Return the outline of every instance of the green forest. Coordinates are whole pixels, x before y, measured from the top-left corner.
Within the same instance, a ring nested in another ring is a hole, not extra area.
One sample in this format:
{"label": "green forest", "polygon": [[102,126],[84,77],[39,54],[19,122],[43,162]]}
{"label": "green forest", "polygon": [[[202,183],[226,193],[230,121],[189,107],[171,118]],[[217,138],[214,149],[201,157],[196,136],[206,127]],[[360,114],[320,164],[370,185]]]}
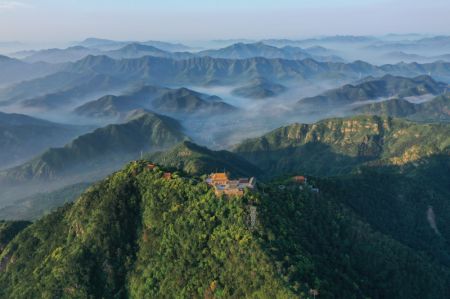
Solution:
{"label": "green forest", "polygon": [[[75,203],[69,203],[30,225],[20,225],[12,230],[7,228],[12,224],[2,224],[0,234],[3,246],[0,257],[0,298],[312,298],[311,290],[317,290],[322,298],[443,298],[450,293],[450,265],[444,262],[449,256],[421,247],[427,244],[401,238],[403,227],[374,218],[370,213],[358,213],[357,194],[350,198],[343,186],[365,186],[360,183],[353,185],[340,180],[309,178],[307,185],[299,185],[286,177],[259,184],[256,192],[248,192],[242,197],[216,197],[210,187],[199,177],[176,171],[169,180],[163,176],[167,169],[159,166],[152,170],[148,169],[146,161],[135,161],[86,190]],[[350,179],[368,182],[368,178],[361,174]],[[5,231],[10,235],[22,231],[13,239],[4,237]],[[320,187],[320,192],[313,192],[311,186]],[[442,246],[448,246],[445,238],[441,238]],[[252,220],[252,212],[255,208],[257,218]],[[441,230],[442,236],[448,236],[448,231]],[[367,195],[370,203],[378,204]]]}

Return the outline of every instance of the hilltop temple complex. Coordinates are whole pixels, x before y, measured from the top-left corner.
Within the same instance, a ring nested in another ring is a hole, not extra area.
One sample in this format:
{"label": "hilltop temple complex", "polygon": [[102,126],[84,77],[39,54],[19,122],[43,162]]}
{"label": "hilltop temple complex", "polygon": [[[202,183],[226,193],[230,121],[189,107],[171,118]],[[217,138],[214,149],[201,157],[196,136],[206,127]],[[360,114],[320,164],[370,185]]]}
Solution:
{"label": "hilltop temple complex", "polygon": [[227,195],[236,196],[242,196],[245,189],[254,189],[256,184],[256,180],[254,177],[248,178],[241,178],[237,180],[230,180],[226,173],[213,173],[206,179],[206,183],[213,187],[217,196],[223,195],[223,194]]}

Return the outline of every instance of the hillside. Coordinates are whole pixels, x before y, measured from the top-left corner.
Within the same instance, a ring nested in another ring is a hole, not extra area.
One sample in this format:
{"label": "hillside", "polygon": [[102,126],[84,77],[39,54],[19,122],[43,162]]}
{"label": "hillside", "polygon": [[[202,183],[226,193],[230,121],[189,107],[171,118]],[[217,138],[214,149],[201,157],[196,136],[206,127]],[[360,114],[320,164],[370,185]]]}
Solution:
{"label": "hillside", "polygon": [[[0,224],[0,255],[1,255],[7,244],[21,231],[29,225],[32,223],[25,221],[2,221],[1,219]],[[0,271],[4,270],[3,269],[3,265],[0,261]]]}
{"label": "hillside", "polygon": [[135,156],[141,151],[155,150],[170,146],[183,140],[184,136],[177,121],[167,117],[151,113],[147,113],[139,117],[122,124],[109,125],[79,137],[63,147],[50,149],[27,163],[0,173],[0,180],[7,181],[11,180],[16,181],[41,179],[46,180],[52,180],[75,172],[79,175],[88,172],[93,169],[98,170],[105,166],[111,166],[119,164]]}
{"label": "hillside", "polygon": [[68,142],[75,137],[88,131],[88,127],[59,124],[43,120],[20,114],[10,114],[0,112],[0,169],[23,162],[40,153],[52,146],[60,146]]}
{"label": "hillside", "polygon": [[275,83],[268,81],[263,78],[258,78],[253,80],[248,84],[237,88],[232,91],[233,95],[247,98],[260,99],[273,97],[277,96],[285,91],[286,91],[286,87],[280,84]]}
{"label": "hillside", "polygon": [[[322,298],[370,297],[375,298],[442,298],[449,292],[449,267],[439,266],[430,259],[386,235],[381,234],[365,223],[331,197],[298,190],[297,186],[290,186],[281,192],[276,184],[265,186],[264,193],[246,194],[243,199],[229,198],[217,198],[209,188],[195,178],[185,177],[175,172],[171,180],[163,179],[164,169],[146,170],[146,162],[133,163],[87,190],[74,204],[69,204],[36,222],[15,237],[0,255],[0,296],[11,298],[51,297],[102,298],[218,297],[227,298],[308,298],[309,289],[318,289]],[[250,205],[257,208],[257,221],[251,222]]]}
{"label": "hillside", "polygon": [[404,117],[415,121],[450,122],[450,94],[447,94],[439,96],[429,101],[415,104],[403,99],[394,99],[362,106],[354,109],[354,112],[359,113],[397,117]]}
{"label": "hillside", "polygon": [[409,163],[400,167],[395,166],[362,168],[356,174],[334,177],[318,182],[318,186],[323,193],[337,198],[373,227],[408,246],[426,254],[441,265],[450,266],[450,227],[447,215],[450,211],[450,203],[448,199],[450,195],[450,186],[448,182],[450,178],[450,159],[448,155],[438,155],[425,158],[418,162]]}
{"label": "hillside", "polygon": [[404,97],[417,96],[431,94],[436,95],[442,93],[446,88],[448,84],[437,82],[428,76],[421,76],[413,78],[408,78],[390,75],[386,75],[381,78],[371,78],[362,83],[355,85],[348,84],[336,89],[329,90],[320,95],[313,97],[301,99],[298,103],[299,107],[306,106],[338,106],[382,98],[395,97]]}
{"label": "hillside", "polygon": [[208,174],[213,172],[222,171],[228,172],[234,177],[245,177],[258,176],[262,174],[262,171],[255,166],[233,153],[224,150],[220,151],[214,151],[207,148],[188,141],[186,141],[166,151],[154,153],[146,156],[146,158],[162,165],[179,169],[187,173],[197,175]]}
{"label": "hillside", "polygon": [[450,126],[443,124],[421,124],[410,122],[405,120],[374,116],[357,116],[348,118],[327,119],[314,124],[295,124],[277,129],[261,137],[247,140],[236,146],[234,152],[245,158],[266,172],[272,175],[298,172],[315,175],[330,175],[348,173],[358,166],[366,164],[389,164],[400,165],[410,162],[417,161],[422,158],[436,154],[450,155]]}

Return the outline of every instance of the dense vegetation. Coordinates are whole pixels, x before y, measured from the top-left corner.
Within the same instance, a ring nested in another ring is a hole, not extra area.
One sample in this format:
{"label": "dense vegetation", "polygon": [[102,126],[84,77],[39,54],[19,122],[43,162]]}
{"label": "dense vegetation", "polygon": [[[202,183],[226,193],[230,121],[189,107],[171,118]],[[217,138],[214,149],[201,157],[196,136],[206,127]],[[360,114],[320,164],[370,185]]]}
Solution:
{"label": "dense vegetation", "polygon": [[[4,220],[0,221],[0,255],[4,249],[7,245],[14,237],[31,223],[26,221],[2,221]],[[3,270],[1,260],[0,263],[0,271],[2,271]]]}
{"label": "dense vegetation", "polygon": [[277,129],[259,138],[246,140],[235,148],[235,152],[261,168],[267,173],[282,175],[288,173],[300,173],[318,175],[347,174],[357,167],[368,163],[373,164],[401,165],[435,154],[450,153],[450,126],[443,124],[419,124],[404,120],[386,117],[370,116],[357,116],[355,117],[324,120],[314,124],[295,124]]}
{"label": "dense vegetation", "polygon": [[[178,297],[233,298],[307,298],[310,288],[319,289],[322,298],[443,298],[449,291],[449,268],[438,265],[430,258],[377,231],[340,203],[338,198],[326,193],[318,194],[284,180],[261,186],[260,192],[248,193],[242,198],[217,198],[209,187],[195,178],[174,172],[170,180],[163,178],[163,169],[148,170],[144,162],[133,162],[124,169],[89,189],[73,204],[69,204],[34,223],[10,242],[0,257],[5,267],[0,274],[0,297],[15,298],[170,298]],[[252,206],[257,208],[257,222],[252,222]],[[281,191],[278,184],[282,184],[286,187]]]}
{"label": "dense vegetation", "polygon": [[356,213],[364,221],[371,224],[374,228],[392,237],[418,252],[424,253],[438,264],[450,267],[450,222],[447,216],[450,211],[450,186],[448,182],[450,178],[450,159],[446,157],[431,157],[421,161],[421,166],[413,165],[406,165],[401,168],[395,167],[377,167],[363,168],[356,174],[325,179],[319,182],[320,189],[328,196],[337,198]]}

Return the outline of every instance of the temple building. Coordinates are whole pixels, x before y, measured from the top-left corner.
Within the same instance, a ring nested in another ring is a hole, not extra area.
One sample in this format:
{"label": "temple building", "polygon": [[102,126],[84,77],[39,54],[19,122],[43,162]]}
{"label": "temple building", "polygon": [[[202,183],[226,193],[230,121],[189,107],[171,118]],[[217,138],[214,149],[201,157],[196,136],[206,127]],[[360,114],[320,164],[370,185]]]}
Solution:
{"label": "temple building", "polygon": [[250,178],[241,178],[237,180],[230,180],[226,173],[212,173],[206,180],[207,183],[213,187],[217,196],[223,195],[222,194],[234,196],[242,196],[245,189],[255,189],[256,181],[254,177]]}

